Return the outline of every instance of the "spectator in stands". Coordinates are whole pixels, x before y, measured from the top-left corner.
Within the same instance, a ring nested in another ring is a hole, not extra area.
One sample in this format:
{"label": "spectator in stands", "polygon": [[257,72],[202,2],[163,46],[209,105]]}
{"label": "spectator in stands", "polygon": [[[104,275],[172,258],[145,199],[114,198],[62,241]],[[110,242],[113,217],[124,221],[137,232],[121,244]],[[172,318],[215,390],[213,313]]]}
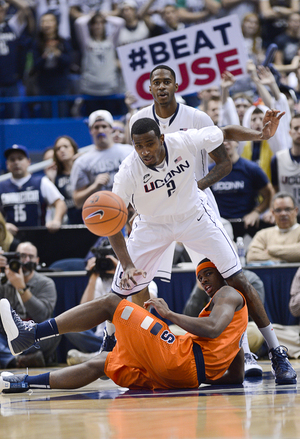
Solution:
{"label": "spectator in stands", "polygon": [[[279,134],[283,131],[280,126],[279,132],[273,138],[266,141],[246,142],[242,149],[241,157],[251,160],[259,164],[259,165],[267,175],[271,182],[271,161],[272,157],[278,150],[287,148],[287,145],[283,142],[284,134],[280,139]],[[265,105],[260,104],[251,106],[246,112],[243,121],[243,125],[252,129],[259,130],[262,126],[262,122],[265,113],[269,108]]]}
{"label": "spectator in stands", "polygon": [[[71,62],[71,54],[72,48],[69,41],[59,36],[58,31],[58,23],[56,15],[50,13],[46,13],[40,18],[38,35],[33,44],[33,66],[30,75],[35,77],[38,94],[48,96],[68,94],[69,86],[69,70]],[[59,102],[59,117],[65,117],[69,115],[68,105],[65,101]],[[42,104],[42,117],[52,117],[51,103],[46,102]]]}
{"label": "spectator in stands", "polygon": [[221,6],[222,6],[219,12],[218,17],[222,17],[234,14],[238,16],[241,22],[245,16],[246,15],[252,13],[256,13],[257,11],[257,4],[256,0],[233,0],[235,1],[229,0],[220,0]]}
{"label": "spectator in stands", "polygon": [[204,111],[207,106],[207,102],[212,98],[220,98],[221,96],[220,90],[218,86],[210,86],[209,88],[205,88],[201,90],[197,93],[197,96],[200,101],[199,105],[197,108],[202,111]]}
{"label": "spectator in stands", "polygon": [[220,11],[221,5],[219,0],[197,1],[199,0],[177,0],[177,3],[179,12],[180,20],[188,25],[195,23],[200,23],[207,20],[217,18]]}
{"label": "spectator in stands", "polygon": [[[25,2],[16,3],[19,9],[9,20],[6,20],[6,12],[9,6],[8,2],[4,0],[0,0],[0,86],[0,97],[5,98],[19,96],[20,92],[18,82],[22,79],[26,55],[28,48],[29,36],[25,29],[27,23],[29,23],[28,30],[33,31],[33,18],[29,8],[24,6]],[[1,118],[19,118],[21,115],[21,105],[18,103],[0,104],[0,114]]]}
{"label": "spectator in stands", "polygon": [[122,144],[114,143],[112,136],[114,121],[111,113],[105,110],[99,110],[90,114],[88,123],[90,132],[94,142],[92,146],[92,150],[77,158],[74,163],[71,173],[71,184],[75,206],[81,208],[85,200],[93,193],[100,190],[111,190],[113,182],[114,176],[118,170],[120,165],[123,160],[132,150],[132,146]]}
{"label": "spectator in stands", "polygon": [[6,226],[6,222],[1,212],[0,213],[0,245],[1,249],[5,252],[13,252],[15,251],[17,246],[20,242],[16,237],[14,237],[12,233],[8,230]]}
{"label": "spectator in stands", "polygon": [[[247,234],[253,237],[259,228],[270,226],[261,220],[261,216],[265,211],[269,209],[273,193],[272,186],[265,173],[257,164],[240,157],[237,150],[239,142],[227,141],[224,144],[232,164],[232,170],[228,175],[212,186],[212,190],[218,205],[221,217],[226,219],[232,222],[234,237],[234,241],[239,236],[243,236]],[[210,171],[214,166],[214,163],[209,168]],[[238,219],[242,222],[234,221]]]}
{"label": "spectator in stands", "polygon": [[272,183],[276,192],[280,191],[280,192],[284,191],[290,193],[295,199],[296,205],[299,210],[300,206],[300,114],[296,114],[291,120],[289,132],[292,140],[292,147],[289,149],[285,149],[276,153],[273,157],[271,163],[272,179]]}
{"label": "spectator in stands", "polygon": [[295,12],[299,12],[300,8],[300,4],[299,0],[259,0],[259,11],[261,19],[262,29],[262,33],[263,45],[266,49],[271,43],[274,43],[275,38],[280,34],[284,32],[287,25],[287,20],[290,14]]}
{"label": "spectator in stands", "polygon": [[242,125],[244,116],[246,111],[252,104],[252,100],[248,94],[244,93],[237,93],[232,96],[232,97],[239,119],[241,125]]}
{"label": "spectator in stands", "polygon": [[150,16],[148,15],[149,3],[144,3],[138,10],[137,4],[135,0],[126,0],[119,4],[120,11],[120,15],[125,21],[125,25],[120,30],[117,42],[117,46],[119,46],[131,43],[166,33],[165,29],[161,26],[152,21]]}
{"label": "spectator in stands", "polygon": [[[256,88],[256,91],[259,97],[258,101],[253,104],[255,108],[255,104],[263,103],[266,107],[279,109],[285,113],[279,132],[270,144],[270,145],[274,154],[278,150],[287,148],[290,143],[290,138],[289,134],[291,115],[291,104],[287,98],[286,94],[281,91],[283,84],[281,84],[280,79],[275,71],[261,65],[257,66],[250,60],[247,65],[247,69]],[[250,126],[249,118],[251,114],[251,110],[248,110],[243,121],[246,126]]]}
{"label": "spectator in stands", "polygon": [[81,52],[81,65],[80,92],[89,98],[92,96],[99,98],[95,100],[86,100],[85,104],[87,115],[99,108],[107,109],[113,113],[120,114],[122,111],[115,106],[121,101],[116,101],[100,98],[104,96],[120,93],[123,85],[122,76],[118,63],[116,51],[116,45],[119,33],[125,22],[122,18],[114,16],[104,16],[100,11],[79,16],[74,25]]}
{"label": "spectator in stands", "polygon": [[260,22],[258,14],[252,13],[248,13],[243,17],[241,25],[244,39],[244,43],[247,55],[256,65],[260,65],[264,59],[264,52],[262,48],[262,42],[260,26]]}
{"label": "spectator in stands", "polygon": [[298,208],[296,207],[294,198],[289,193],[279,192],[273,197],[272,204],[272,212],[275,218],[275,226],[258,231],[250,243],[247,254],[247,262],[260,261],[289,262],[300,262],[300,228],[297,219]]}
{"label": "spectator in stands", "polygon": [[[67,209],[64,198],[52,182],[44,175],[35,176],[29,173],[28,168],[31,162],[29,156],[28,150],[25,146],[16,144],[5,150],[4,154],[8,171],[13,175],[6,180],[0,182],[0,202],[1,208],[7,222],[7,227],[10,232],[16,235],[18,227],[39,226],[45,225],[49,231],[54,232],[60,229],[64,215]],[[49,222],[45,224],[46,205],[55,207],[55,211],[54,218]]]}
{"label": "spectator in stands", "polygon": [[68,0],[58,0],[54,1],[50,0],[31,0],[30,3],[34,3],[34,6],[37,22],[40,22],[41,17],[45,14],[52,14],[56,17],[58,25],[58,34],[61,38],[66,39],[70,39],[71,35],[70,31],[69,12],[69,7]]}
{"label": "spectator in stands", "polygon": [[161,13],[161,17],[163,21],[163,27],[167,30],[165,31],[170,32],[178,30],[185,28],[185,24],[181,21],[180,22],[180,17],[179,13],[178,8],[175,4],[166,4],[162,10]]}
{"label": "spectator in stands", "polygon": [[45,176],[46,175],[49,179],[50,181],[55,182],[55,177],[57,173],[57,168],[56,164],[53,160],[54,155],[54,151],[53,147],[47,147],[43,154],[43,161],[50,160],[52,160],[52,163],[44,169]]}
{"label": "spectator in stands", "polygon": [[[57,294],[55,284],[53,280],[37,272],[36,267],[39,262],[38,252],[36,247],[31,242],[23,242],[17,246],[16,251],[20,253],[20,258],[21,268],[16,272],[10,268],[6,257],[2,256],[4,251],[0,250],[0,263],[1,271],[5,271],[7,282],[0,285],[0,297],[8,299],[12,307],[17,310],[21,318],[25,320],[33,319],[36,321],[41,322],[52,317],[57,298]],[[55,360],[55,350],[61,338],[57,338],[44,340],[39,344],[40,350],[30,349],[22,354],[15,357],[11,354],[3,327],[0,320],[0,368],[7,368],[41,367],[52,364]]]}
{"label": "spectator in stands", "polygon": [[62,194],[64,196],[67,207],[67,224],[83,224],[81,209],[76,208],[73,200],[70,179],[71,172],[76,154],[78,153],[78,146],[74,139],[69,136],[65,135],[57,138],[53,146],[54,154],[53,158],[57,171],[54,180],[54,184]]}
{"label": "spectator in stands", "polygon": [[[234,103],[232,99],[229,95],[229,91],[230,87],[234,84],[235,80],[234,76],[228,71],[222,73],[220,86],[220,90],[212,92],[210,98],[204,100],[203,105],[203,109],[211,118],[215,125],[221,126],[230,125],[239,125],[239,119]],[[201,92],[205,94],[205,90]],[[206,96],[210,95],[206,92]]]}
{"label": "spectator in stands", "polygon": [[97,11],[106,12],[110,12],[116,9],[116,0],[97,0],[99,1],[91,0],[68,0],[70,11],[69,11],[71,19],[75,20],[81,16],[89,13],[93,13]]}
{"label": "spectator in stands", "polygon": [[287,21],[287,27],[284,32],[279,35],[275,38],[274,42],[278,47],[274,57],[274,63],[278,65],[287,64],[291,64],[293,59],[297,54],[300,42],[300,12],[295,12],[290,14]]}
{"label": "spectator in stands", "polygon": [[112,133],[113,137],[113,141],[116,143],[126,144],[125,134],[125,124],[122,120],[118,120],[114,119],[113,126],[113,131]]}

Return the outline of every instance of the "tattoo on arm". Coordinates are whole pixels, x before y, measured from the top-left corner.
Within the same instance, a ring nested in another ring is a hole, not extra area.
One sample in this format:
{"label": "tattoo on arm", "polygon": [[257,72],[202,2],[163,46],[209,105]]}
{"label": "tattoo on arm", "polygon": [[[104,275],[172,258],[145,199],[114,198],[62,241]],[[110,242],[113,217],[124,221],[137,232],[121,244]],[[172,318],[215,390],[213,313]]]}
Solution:
{"label": "tattoo on arm", "polygon": [[224,145],[222,144],[208,155],[215,161],[216,165],[210,170],[208,174],[198,181],[198,187],[203,190],[211,186],[229,174],[232,168],[232,165]]}

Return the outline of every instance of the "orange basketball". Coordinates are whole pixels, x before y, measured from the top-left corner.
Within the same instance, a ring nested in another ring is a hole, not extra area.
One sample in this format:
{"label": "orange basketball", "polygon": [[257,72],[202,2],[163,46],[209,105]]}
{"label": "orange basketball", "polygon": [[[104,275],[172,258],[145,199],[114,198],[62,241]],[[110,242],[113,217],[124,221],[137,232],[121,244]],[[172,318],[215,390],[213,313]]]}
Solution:
{"label": "orange basketball", "polygon": [[90,196],[84,203],[82,210],[82,217],[85,224],[90,231],[96,235],[101,236],[110,236],[115,234],[121,230],[126,223],[128,214],[127,208],[124,201],[117,195],[109,191],[98,191]]}

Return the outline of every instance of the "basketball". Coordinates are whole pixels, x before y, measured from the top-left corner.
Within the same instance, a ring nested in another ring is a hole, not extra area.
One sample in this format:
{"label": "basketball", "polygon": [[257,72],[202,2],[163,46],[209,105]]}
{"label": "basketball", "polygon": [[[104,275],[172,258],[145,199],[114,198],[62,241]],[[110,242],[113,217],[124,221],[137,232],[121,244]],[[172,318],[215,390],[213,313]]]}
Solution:
{"label": "basketball", "polygon": [[111,236],[119,232],[123,228],[126,223],[128,214],[127,208],[124,201],[117,195],[109,191],[98,191],[90,196],[84,203],[82,210],[82,218],[87,228],[93,233],[98,236]]}

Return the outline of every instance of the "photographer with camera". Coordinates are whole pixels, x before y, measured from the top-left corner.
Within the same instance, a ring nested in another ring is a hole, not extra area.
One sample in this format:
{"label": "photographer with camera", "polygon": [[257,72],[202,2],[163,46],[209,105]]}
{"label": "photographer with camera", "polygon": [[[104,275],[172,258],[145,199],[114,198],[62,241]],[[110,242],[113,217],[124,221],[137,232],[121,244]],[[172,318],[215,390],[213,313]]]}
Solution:
{"label": "photographer with camera", "polygon": [[[41,322],[52,317],[57,298],[56,288],[53,280],[37,272],[36,269],[39,259],[37,249],[31,242],[23,242],[18,245],[15,253],[5,253],[0,249],[0,268],[2,274],[0,288],[0,298],[6,298],[10,303],[11,307],[17,311],[22,319],[27,320],[33,319],[35,321]],[[0,319],[0,368],[41,367],[51,364],[53,360],[57,346],[60,341],[60,336],[53,339],[47,339],[39,343],[40,349],[32,348],[20,355],[16,357],[12,355],[8,346],[6,335]]]}

